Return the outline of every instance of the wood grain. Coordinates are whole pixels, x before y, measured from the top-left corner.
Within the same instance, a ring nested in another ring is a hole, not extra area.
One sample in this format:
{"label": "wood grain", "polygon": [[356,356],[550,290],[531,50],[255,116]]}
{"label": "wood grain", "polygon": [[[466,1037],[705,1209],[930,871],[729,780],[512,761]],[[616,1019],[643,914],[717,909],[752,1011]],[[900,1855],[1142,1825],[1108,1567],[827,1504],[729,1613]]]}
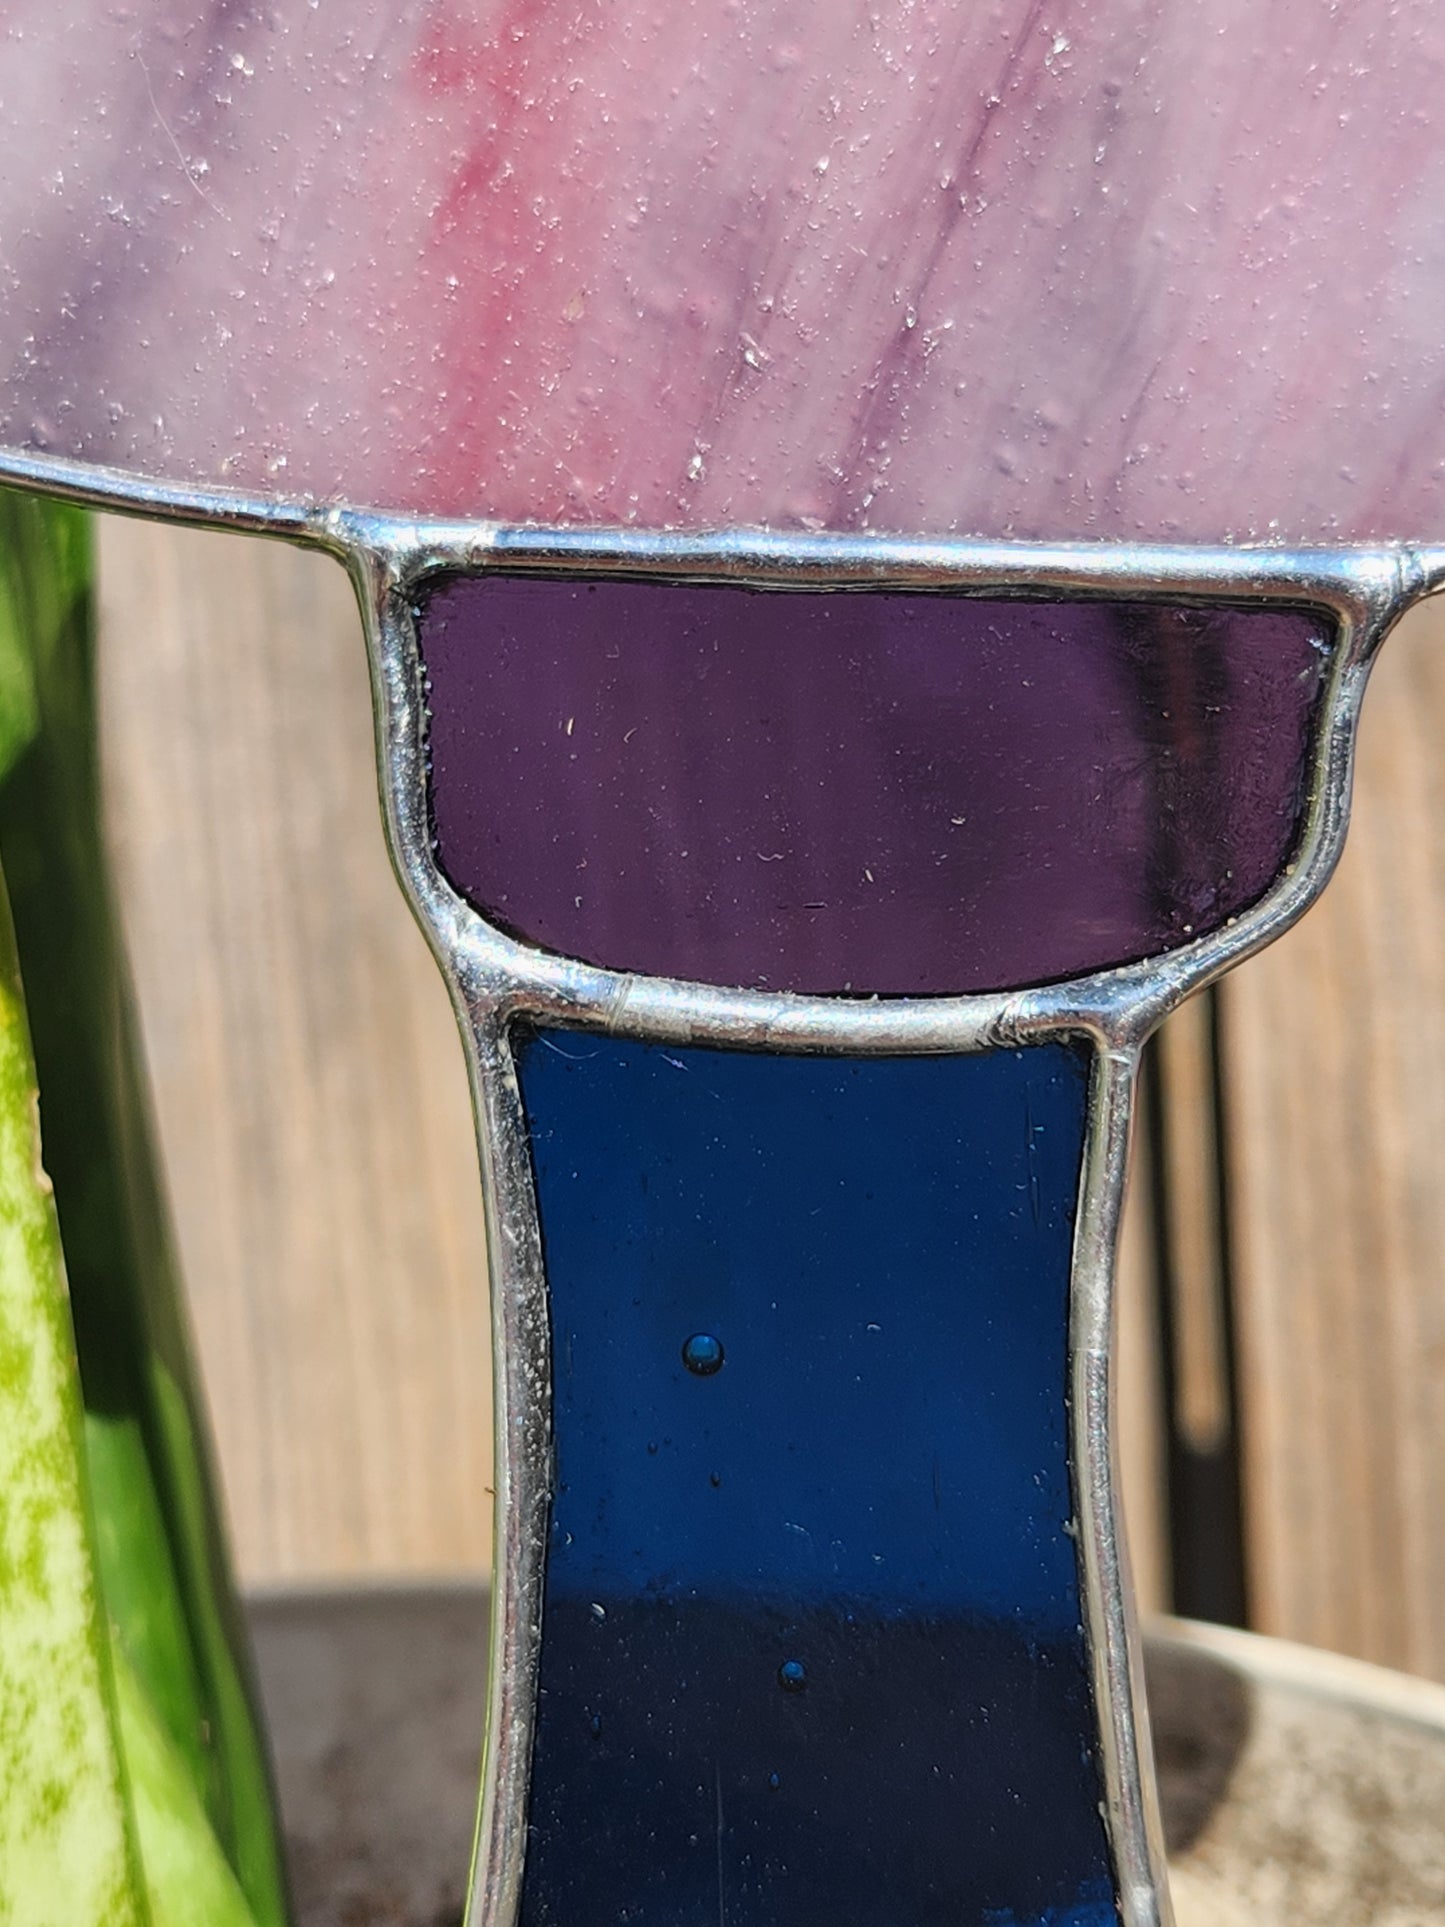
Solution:
{"label": "wood grain", "polygon": [[483,1242],[465,1068],[439,975],[388,867],[379,818],[364,651],[358,614],[343,572],[327,559],[256,541],[103,518],[100,528],[103,699],[109,820],[174,1213],[241,1568],[250,1582],[329,1574],[451,1571],[485,1566],[490,1529],[490,1386]]}
{"label": "wood grain", "polygon": [[1151,1149],[1143,1132],[1136,1129],[1119,1252],[1115,1401],[1119,1483],[1138,1607],[1144,1614],[1166,1611],[1171,1603],[1167,1520],[1165,1441],[1162,1409],[1163,1389],[1158,1311],[1158,1269],[1152,1194]]}
{"label": "wood grain", "polygon": [[1325,899],[1292,934],[1228,981],[1223,1001],[1236,1315],[1239,1341],[1252,1620],[1262,1629],[1445,1678],[1445,1345],[1445,625],[1442,607],[1426,605],[1388,639],[1367,700],[1350,845]]}

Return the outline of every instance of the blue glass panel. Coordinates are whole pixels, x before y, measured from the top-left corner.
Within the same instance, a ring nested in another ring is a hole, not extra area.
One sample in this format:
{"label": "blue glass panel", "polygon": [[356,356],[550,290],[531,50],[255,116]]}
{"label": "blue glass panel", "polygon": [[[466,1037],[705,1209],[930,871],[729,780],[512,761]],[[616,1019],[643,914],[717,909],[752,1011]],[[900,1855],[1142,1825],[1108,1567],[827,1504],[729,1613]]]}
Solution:
{"label": "blue glass panel", "polygon": [[553,1031],[523,1042],[518,1060],[533,1149],[552,1314],[556,1460],[523,1918],[528,1927],[756,1923],[758,1927],[993,1927],[1115,1919],[1082,1635],[1066,1444],[1067,1280],[1085,1121],[1088,1053],[1060,1045],[963,1057],[843,1060],[679,1050]]}

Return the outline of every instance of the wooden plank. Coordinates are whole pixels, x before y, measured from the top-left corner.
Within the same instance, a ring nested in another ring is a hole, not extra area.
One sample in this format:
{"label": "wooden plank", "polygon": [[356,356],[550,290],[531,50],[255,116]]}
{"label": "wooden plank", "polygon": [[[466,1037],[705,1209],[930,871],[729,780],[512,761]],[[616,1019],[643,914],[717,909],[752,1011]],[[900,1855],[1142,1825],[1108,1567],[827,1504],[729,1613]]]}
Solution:
{"label": "wooden plank", "polygon": [[1350,847],[1327,897],[1293,934],[1230,979],[1223,995],[1235,1300],[1239,1339],[1252,1619],[1263,1629],[1445,1678],[1445,1452],[1445,1288],[1445,754],[1445,630],[1441,609],[1426,606],[1388,640],[1367,701]]}
{"label": "wooden plank", "polygon": [[1143,1131],[1136,1129],[1132,1167],[1122,1229],[1118,1276],[1116,1412],[1120,1488],[1137,1599],[1142,1613],[1167,1611],[1171,1603],[1166,1508],[1165,1439],[1162,1415],[1163,1386],[1159,1346],[1158,1275],[1150,1145]]}
{"label": "wooden plank", "polygon": [[1164,1024],[1151,1048],[1144,1094],[1155,1174],[1154,1197],[1162,1391],[1160,1405],[1173,1610],[1203,1618],[1241,1624],[1245,1616],[1239,1457],[1219,1103],[1217,995],[1211,990],[1191,999]]}
{"label": "wooden plank", "polygon": [[335,563],[278,545],[107,519],[100,524],[104,725],[109,816],[174,1212],[242,1572],[250,1582],[357,1572],[448,1572],[485,1566],[490,1529],[490,1388],[482,1227],[464,1065],[446,994],[388,866],[380,830],[363,641],[352,593]]}

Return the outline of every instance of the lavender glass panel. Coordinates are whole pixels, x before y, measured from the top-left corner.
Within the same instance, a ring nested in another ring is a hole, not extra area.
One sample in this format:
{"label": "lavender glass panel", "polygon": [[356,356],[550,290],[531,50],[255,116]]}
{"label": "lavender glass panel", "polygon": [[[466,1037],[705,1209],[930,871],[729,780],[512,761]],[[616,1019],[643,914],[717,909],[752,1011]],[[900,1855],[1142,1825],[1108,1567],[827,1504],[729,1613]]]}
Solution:
{"label": "lavender glass panel", "polygon": [[757,592],[736,587],[494,576],[452,579],[432,595],[420,622],[431,705],[432,802],[439,859],[446,876],[491,920],[543,947],[621,970],[773,989],[891,994],[1003,990],[1156,955],[1217,927],[1263,894],[1297,842],[1311,729],[1330,649],[1326,624],[1306,612],[1092,603],[1031,603],[897,592]]}

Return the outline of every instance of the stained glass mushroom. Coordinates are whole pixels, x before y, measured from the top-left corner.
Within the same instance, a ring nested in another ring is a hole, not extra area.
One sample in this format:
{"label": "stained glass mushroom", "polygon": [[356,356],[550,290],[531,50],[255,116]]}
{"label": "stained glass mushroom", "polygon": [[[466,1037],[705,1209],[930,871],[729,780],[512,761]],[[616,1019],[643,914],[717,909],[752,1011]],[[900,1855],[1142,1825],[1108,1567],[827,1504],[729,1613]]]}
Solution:
{"label": "stained glass mushroom", "polygon": [[0,479],[88,502],[287,536],[343,558],[368,618],[389,829],[398,867],[451,983],[475,1073],[499,1357],[499,1591],[473,1927],[630,1920],[1150,1923],[1167,1917],[1110,1455],[1110,1286],[1137,1050],[1164,1013],[1298,916],[1327,877],[1344,833],[1354,718],[1372,651],[1397,614],[1445,574],[1439,221],[1445,154],[1436,119],[1445,23],[1425,0],[1374,12],[1202,6],[741,4],[583,9],[456,5],[88,8],[17,0],[0,69]]}

